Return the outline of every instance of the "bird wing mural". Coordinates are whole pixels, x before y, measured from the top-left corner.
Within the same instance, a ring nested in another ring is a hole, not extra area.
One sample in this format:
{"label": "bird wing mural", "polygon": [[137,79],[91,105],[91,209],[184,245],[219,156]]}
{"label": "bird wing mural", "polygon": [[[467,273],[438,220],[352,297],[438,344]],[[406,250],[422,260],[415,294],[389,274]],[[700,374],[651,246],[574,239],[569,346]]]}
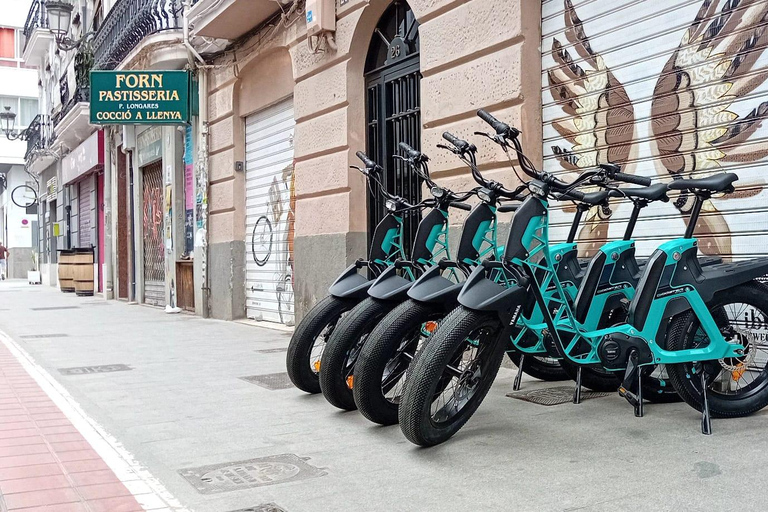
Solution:
{"label": "bird wing mural", "polygon": [[[768,114],[768,101],[761,102],[748,114],[742,117],[730,110],[734,101],[752,92],[768,78],[768,69],[755,65],[768,44],[768,3],[763,1],[705,0],[674,53],[670,56],[654,88],[651,112],[653,140],[661,173],[677,178],[696,176],[701,177],[722,171],[723,164],[753,162],[768,156],[768,143],[754,143],[753,136]],[[700,250],[708,254],[731,254],[730,230],[725,218],[711,201],[707,201],[695,231],[701,240]],[[756,195],[760,190],[759,183],[740,183],[736,193],[725,198],[741,198]],[[674,204],[686,218],[693,203],[693,199],[681,193]]]}
{"label": "bird wing mural", "polygon": [[[629,160],[634,136],[634,109],[623,85],[619,82],[606,64],[602,56],[592,48],[588,37],[571,1],[565,0],[565,35],[568,45],[564,45],[559,39],[553,37],[551,49],[555,65],[546,71],[552,97],[563,111],[564,116],[553,121],[552,125],[571,147],[553,146],[552,150],[563,169],[567,171],[578,172],[603,163],[624,164]],[[594,207],[587,214],[585,227],[580,231],[579,241],[587,242],[580,247],[581,256],[591,256],[600,244],[607,239],[608,223],[611,213],[609,208]]]}

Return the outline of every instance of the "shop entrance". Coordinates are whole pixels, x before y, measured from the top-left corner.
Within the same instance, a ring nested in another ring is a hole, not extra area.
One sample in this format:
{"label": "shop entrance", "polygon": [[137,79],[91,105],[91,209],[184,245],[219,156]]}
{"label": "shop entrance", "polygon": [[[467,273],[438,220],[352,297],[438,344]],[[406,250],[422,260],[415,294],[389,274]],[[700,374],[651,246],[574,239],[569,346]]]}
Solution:
{"label": "shop entrance", "polygon": [[143,192],[142,211],[144,278],[144,302],[152,305],[165,306],[165,263],[163,233],[163,207],[162,184],[162,161],[157,161],[142,168],[143,174]]}
{"label": "shop entrance", "polygon": [[[413,203],[421,201],[421,181],[410,172],[404,162],[391,156],[398,153],[398,145],[402,141],[419,150],[421,137],[419,37],[418,24],[411,9],[405,1],[396,0],[384,13],[373,34],[366,61],[367,115],[367,154],[384,168],[383,185],[388,192],[400,196]],[[375,227],[386,214],[384,202],[376,190],[368,196],[368,222],[369,246]],[[406,251],[410,250],[418,221],[415,215],[405,219],[404,239]]]}

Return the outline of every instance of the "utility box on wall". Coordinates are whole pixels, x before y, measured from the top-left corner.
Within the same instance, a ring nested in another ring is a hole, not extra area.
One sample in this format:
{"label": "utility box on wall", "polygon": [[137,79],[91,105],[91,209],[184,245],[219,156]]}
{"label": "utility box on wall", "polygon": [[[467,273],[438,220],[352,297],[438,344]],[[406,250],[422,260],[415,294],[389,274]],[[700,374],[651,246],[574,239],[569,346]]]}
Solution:
{"label": "utility box on wall", "polygon": [[334,32],[336,28],[335,0],[307,0],[306,4],[307,36],[313,36],[323,32]]}

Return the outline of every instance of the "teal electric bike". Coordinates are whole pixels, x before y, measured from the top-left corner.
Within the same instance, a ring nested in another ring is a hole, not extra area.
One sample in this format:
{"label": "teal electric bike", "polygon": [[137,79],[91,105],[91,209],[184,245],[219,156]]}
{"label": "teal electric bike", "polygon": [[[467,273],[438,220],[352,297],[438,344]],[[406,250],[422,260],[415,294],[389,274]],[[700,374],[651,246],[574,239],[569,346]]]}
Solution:
{"label": "teal electric bike", "polygon": [[[691,191],[697,197],[685,237],[663,244],[653,255],[643,271],[634,297],[629,304],[626,321],[604,329],[588,330],[578,318],[553,265],[548,233],[549,199],[581,199],[585,194],[575,188],[590,182],[607,182],[611,168],[586,171],[569,184],[551,174],[537,171],[523,156],[516,131],[484,112],[480,115],[494,127],[498,139],[519,154],[522,168],[532,179],[527,183],[531,194],[517,211],[500,268],[514,276],[517,285],[504,289],[502,301],[497,290],[475,288],[459,295],[461,306],[452,312],[417,359],[398,411],[401,428],[409,441],[426,446],[441,443],[456,433],[478,408],[496,376],[507,340],[525,309],[537,304],[544,314],[547,335],[562,359],[581,366],[598,366],[624,375],[620,393],[634,405],[636,416],[642,416],[642,367],[666,365],[672,386],[685,401],[702,412],[702,433],[711,433],[710,416],[733,417],[752,413],[768,405],[768,359],[764,345],[768,312],[768,289],[755,279],[768,273],[768,258],[700,267],[693,233],[703,202],[716,193],[729,193],[738,177],[730,172],[703,179],[673,181],[668,188]],[[552,288],[557,291],[547,302],[542,291]],[[627,178],[614,174],[611,179]]]}

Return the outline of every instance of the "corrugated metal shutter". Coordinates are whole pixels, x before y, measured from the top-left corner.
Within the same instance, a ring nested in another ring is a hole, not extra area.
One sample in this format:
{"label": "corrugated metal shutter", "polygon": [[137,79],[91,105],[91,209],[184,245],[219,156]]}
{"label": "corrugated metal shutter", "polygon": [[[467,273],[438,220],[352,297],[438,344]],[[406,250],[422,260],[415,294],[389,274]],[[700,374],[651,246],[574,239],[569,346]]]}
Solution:
{"label": "corrugated metal shutter", "polygon": [[293,100],[289,99],[246,118],[246,280],[247,316],[254,319],[278,322],[290,325],[294,323],[293,290],[293,209],[294,205],[293,148],[294,121]]}
{"label": "corrugated metal shutter", "polygon": [[[548,171],[578,171],[605,162],[620,163],[626,172],[664,181],[677,177],[701,177],[728,170],[740,175],[736,193],[707,202],[696,230],[703,252],[741,258],[767,253],[768,235],[765,164],[768,153],[768,126],[760,126],[768,114],[767,33],[765,29],[768,1],[744,2],[734,8],[730,1],[672,0],[665,2],[571,0],[545,0],[542,4],[542,58],[544,169]],[[683,235],[693,199],[675,194],[669,203],[657,203],[644,210],[635,233],[640,254],[649,254],[663,241]],[[629,202],[612,203],[612,212],[594,210],[580,235],[583,250],[622,236],[631,210]],[[573,213],[558,208],[552,215],[552,239],[564,239]]]}
{"label": "corrugated metal shutter", "polygon": [[92,206],[91,195],[93,190],[92,183],[92,177],[90,175],[78,183],[78,245],[82,248],[90,248],[92,243],[91,234],[91,204]]}
{"label": "corrugated metal shutter", "polygon": [[143,168],[143,205],[142,218],[143,240],[144,286],[144,302],[152,305],[165,306],[165,265],[163,224],[162,161],[157,161]]}

